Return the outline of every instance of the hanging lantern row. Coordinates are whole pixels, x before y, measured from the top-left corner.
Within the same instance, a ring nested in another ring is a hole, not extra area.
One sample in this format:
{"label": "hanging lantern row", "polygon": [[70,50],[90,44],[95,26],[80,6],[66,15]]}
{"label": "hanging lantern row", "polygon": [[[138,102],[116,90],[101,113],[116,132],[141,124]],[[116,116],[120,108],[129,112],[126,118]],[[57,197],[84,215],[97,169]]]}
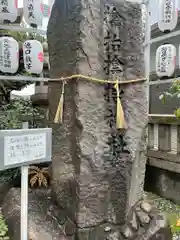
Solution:
{"label": "hanging lantern row", "polygon": [[[23,12],[24,18],[27,24],[33,27],[35,27],[42,26],[44,14],[44,7],[43,0],[23,0]],[[18,16],[18,0],[3,0],[1,1],[0,2],[0,21],[2,22],[6,21],[11,23],[15,22]],[[52,4],[50,4],[50,0],[49,1],[48,15],[50,16],[51,8],[52,8]]]}
{"label": "hanging lantern row", "polygon": [[159,78],[166,77],[170,77],[174,74],[176,65],[176,49],[174,45],[170,44],[166,44],[159,46],[156,52],[156,73]]}
{"label": "hanging lantern row", "polygon": [[169,32],[173,30],[174,30],[177,25],[178,19],[178,1],[180,0],[158,0],[159,2],[159,8],[158,15],[159,13],[158,22],[158,26],[160,30],[161,31],[165,33]]}
{"label": "hanging lantern row", "polygon": [[[9,73],[13,74],[17,72],[19,67],[19,45],[17,41],[14,38],[10,37],[1,37],[0,40],[0,71],[4,73]],[[33,74],[38,74],[42,73],[43,69],[44,56],[43,51],[43,47],[41,43],[39,41],[35,40],[28,40],[23,43],[23,55],[24,67],[27,72]]]}

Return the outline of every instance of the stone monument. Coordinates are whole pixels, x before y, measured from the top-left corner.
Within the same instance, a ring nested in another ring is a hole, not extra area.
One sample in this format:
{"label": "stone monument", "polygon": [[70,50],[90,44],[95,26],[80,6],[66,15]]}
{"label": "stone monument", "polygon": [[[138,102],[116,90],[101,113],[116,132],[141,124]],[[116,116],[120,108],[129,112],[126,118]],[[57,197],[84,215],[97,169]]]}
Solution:
{"label": "stone monument", "polygon": [[[147,106],[147,90],[145,82],[125,84],[120,84],[121,93],[120,95],[125,115],[126,129],[116,130],[116,105],[117,97],[113,84],[100,84],[76,78],[65,83],[63,125],[53,123],[62,87],[62,81],[50,81],[49,86],[49,110],[50,122],[53,132],[52,196],[56,209],[54,215],[64,230],[64,234],[72,239],[84,240],[127,239],[145,240],[156,239],[171,240],[171,233],[163,216],[157,214],[150,205],[142,200],[146,158],[146,128],[148,119]],[[141,8],[139,4],[123,0],[55,0],[48,26],[47,32],[51,70],[50,71],[51,78],[57,78],[80,74],[101,79],[113,79],[115,75],[121,81],[141,78],[145,77],[144,72],[144,57]]]}

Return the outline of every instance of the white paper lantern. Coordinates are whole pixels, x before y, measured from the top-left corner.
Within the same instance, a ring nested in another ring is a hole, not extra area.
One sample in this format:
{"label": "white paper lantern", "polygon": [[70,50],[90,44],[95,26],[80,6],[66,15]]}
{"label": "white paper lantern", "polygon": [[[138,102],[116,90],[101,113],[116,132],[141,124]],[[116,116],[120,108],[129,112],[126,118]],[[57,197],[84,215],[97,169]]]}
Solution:
{"label": "white paper lantern", "polygon": [[39,41],[35,40],[28,40],[24,42],[23,47],[23,52],[24,66],[27,72],[30,73],[34,74],[38,74],[42,73],[43,69],[44,56],[43,51],[43,47],[41,43]]}
{"label": "white paper lantern", "polygon": [[44,11],[43,4],[43,0],[23,0],[23,5],[24,3],[23,9],[24,13],[24,17],[27,24],[33,27],[41,26],[43,21]]}
{"label": "white paper lantern", "polygon": [[159,47],[156,52],[156,72],[157,76],[161,78],[162,77],[171,77],[173,74],[175,70],[176,64],[176,47],[171,44],[164,44]]}
{"label": "white paper lantern", "polygon": [[11,22],[15,22],[17,18],[18,14],[18,7],[17,0],[1,0],[0,3],[0,22],[4,22],[5,20]]}
{"label": "white paper lantern", "polygon": [[171,31],[176,27],[178,18],[178,0],[158,0],[159,2],[159,9],[158,13],[159,13],[158,24],[159,30],[163,32],[167,32]]}
{"label": "white paper lantern", "polygon": [[17,72],[19,65],[19,45],[17,41],[14,38],[10,37],[1,37],[0,40],[0,71],[6,73],[12,73],[12,74]]}
{"label": "white paper lantern", "polygon": [[48,12],[48,16],[50,17],[53,5],[55,0],[48,0],[48,7],[49,5]]}

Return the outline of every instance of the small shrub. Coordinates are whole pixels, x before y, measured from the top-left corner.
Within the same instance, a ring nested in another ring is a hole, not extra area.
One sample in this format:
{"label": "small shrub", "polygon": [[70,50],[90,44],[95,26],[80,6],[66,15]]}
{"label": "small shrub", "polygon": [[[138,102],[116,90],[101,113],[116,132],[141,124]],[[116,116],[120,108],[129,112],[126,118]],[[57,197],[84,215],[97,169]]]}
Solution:
{"label": "small shrub", "polygon": [[35,166],[31,166],[29,169],[30,183],[31,187],[47,187],[49,183],[50,179],[50,177],[49,173],[48,168],[42,168]]}
{"label": "small shrub", "polygon": [[169,220],[172,233],[174,234],[178,233],[179,235],[180,231],[180,223],[179,219],[180,219],[176,214],[168,214],[168,220]]}
{"label": "small shrub", "polygon": [[7,236],[8,232],[8,228],[2,215],[0,213],[0,240],[9,240],[9,237]]}
{"label": "small shrub", "polygon": [[8,169],[0,172],[0,181],[7,182],[11,182],[15,180],[16,180],[16,179],[21,177],[21,173],[20,168],[16,168],[12,169]]}
{"label": "small shrub", "polygon": [[45,113],[43,109],[33,107],[33,105],[31,101],[20,99],[22,100],[10,100],[12,101],[8,104],[1,107],[0,116],[0,129],[17,129],[22,128],[22,122],[27,121],[29,122],[30,128],[35,127],[37,127],[36,124],[37,121],[43,121],[45,114],[44,116]]}
{"label": "small shrub", "polygon": [[[175,98],[173,97],[180,99],[180,80],[176,80],[169,89],[169,91],[165,92],[162,93],[159,97],[159,99],[163,102],[161,103],[166,104],[169,97],[169,99],[171,98]],[[176,109],[174,112],[175,116],[178,118],[180,118],[180,108],[178,105]]]}

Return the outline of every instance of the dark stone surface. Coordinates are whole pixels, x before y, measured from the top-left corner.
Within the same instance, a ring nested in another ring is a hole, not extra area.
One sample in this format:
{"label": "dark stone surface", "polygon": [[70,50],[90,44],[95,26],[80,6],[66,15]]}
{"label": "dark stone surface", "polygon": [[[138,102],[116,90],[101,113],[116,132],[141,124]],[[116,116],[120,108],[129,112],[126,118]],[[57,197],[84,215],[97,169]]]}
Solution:
{"label": "dark stone surface", "polygon": [[[83,81],[78,79],[68,82],[65,88],[64,114],[63,125],[51,124],[53,131],[53,152],[54,154],[52,168],[53,181],[52,179],[53,197],[61,208],[66,209],[66,213],[72,220],[76,220],[77,224],[81,227],[93,226],[100,223],[106,219],[106,213],[108,201],[109,189],[108,179],[106,177],[104,167],[104,150],[109,148],[108,141],[109,126],[107,120],[105,120],[106,102],[104,98],[104,86],[102,85]],[[103,19],[103,5],[101,0],[94,1],[90,0],[86,1],[64,1],[55,1],[48,27],[47,33],[50,53],[51,77],[57,77],[80,73],[97,77],[104,78],[103,67],[103,37],[102,33]],[[59,98],[61,83],[49,83],[50,113],[50,120],[53,121]]]}
{"label": "dark stone surface", "polygon": [[[172,234],[169,226],[165,216],[160,214],[155,211],[152,206],[148,203],[144,201],[140,201],[133,207],[131,209],[127,217],[126,222],[123,226],[117,227],[116,225],[108,224],[102,224],[94,228],[95,229],[78,230],[79,236],[83,236],[85,238],[79,238],[79,240],[83,239],[84,240],[105,240],[103,239],[110,240],[126,240],[124,239],[131,240],[161,240],[159,239],[168,240],[172,240]],[[148,223],[144,223],[144,218],[139,218],[139,213],[147,215],[149,220]],[[135,223],[136,227],[132,226],[132,222]],[[142,204],[144,204],[147,206],[142,208]],[[148,208],[148,214],[146,213]]]}
{"label": "dark stone surface", "polygon": [[[65,88],[64,114],[63,125],[49,124],[53,129],[53,158],[52,171],[53,179],[52,183],[53,191],[53,197],[60,208],[66,209],[65,213],[81,228],[95,226],[106,220],[118,224],[124,223],[128,204],[132,205],[140,199],[143,188],[145,161],[145,129],[147,121],[147,112],[146,89],[144,83],[129,85],[123,88],[124,92],[122,98],[125,115],[128,127],[123,136],[115,129],[115,114],[109,118],[111,109],[115,109],[114,92],[110,97],[110,103],[107,99],[112,89],[106,90],[105,86],[77,79],[68,82]],[[100,0],[95,1],[89,0],[85,2],[81,0],[75,1],[55,1],[47,31],[51,70],[51,77],[61,77],[77,73],[94,76],[100,78],[104,78],[103,66],[104,62],[103,37],[103,22],[104,2]],[[120,16],[119,23],[123,22],[123,28],[119,29],[123,33],[121,37],[124,44],[119,55],[123,55],[125,63],[123,77],[127,79],[133,79],[144,75],[144,64],[141,34],[141,14],[140,5],[110,0],[109,5],[116,5],[116,14]],[[50,114],[50,121],[53,121],[60,94],[61,84],[51,82],[49,86]],[[126,143],[127,150],[122,146]],[[138,60],[134,57],[138,55]],[[135,19],[132,24],[132,18]],[[132,38],[134,34],[136,38]]]}
{"label": "dark stone surface", "polygon": [[[29,238],[32,240],[72,240],[63,234],[62,230],[57,222],[54,217],[52,217],[49,210],[51,205],[50,198],[50,190],[44,189],[42,190],[29,190],[28,215],[29,219]],[[12,188],[8,193],[3,203],[2,208],[2,212],[7,222],[9,231],[9,235],[11,240],[20,240],[20,189],[16,188]]]}
{"label": "dark stone surface", "polygon": [[[81,240],[126,240],[124,239],[133,240],[157,240],[161,239],[168,240],[172,240],[172,234],[166,220],[165,216],[159,214],[145,201],[141,201],[131,208],[124,225],[119,226],[109,223],[104,223],[88,228],[81,228],[75,229],[74,223],[68,218],[63,224],[59,222],[57,217],[53,213],[53,207],[56,212],[55,206],[51,206],[50,195],[50,190],[29,190],[29,210],[28,215],[29,219],[29,238],[32,240],[72,240],[76,239]],[[2,212],[7,222],[9,230],[10,240],[20,240],[20,189],[12,188],[7,195],[2,207]],[[143,219],[148,219],[148,223]],[[61,210],[58,214],[62,214]],[[140,215],[144,217],[139,217]]]}
{"label": "dark stone surface", "polygon": [[[129,194],[125,198],[129,205],[133,205],[135,203],[142,197],[145,173],[146,155],[145,157],[146,147],[146,137],[145,130],[148,122],[147,115],[147,89],[144,83],[140,83],[136,84],[129,84],[122,86],[123,93],[121,97],[125,113],[125,117],[127,124],[127,128],[124,134],[123,139],[127,145],[126,148],[129,153],[125,158],[122,154],[122,160],[118,159],[120,163],[119,168],[120,173],[127,172],[123,177],[127,188],[125,191]],[[119,53],[120,60],[124,63],[123,68],[123,79],[133,79],[142,78],[144,75],[144,56],[142,28],[142,23],[141,6],[135,3],[123,1],[109,0],[108,3],[116,6],[116,10],[118,14],[121,25],[120,29],[121,49]]]}
{"label": "dark stone surface", "polygon": [[0,205],[1,205],[5,198],[8,192],[12,186],[12,184],[8,182],[0,182]]}
{"label": "dark stone surface", "polygon": [[[116,95],[112,85],[110,87],[77,79],[67,82],[65,87],[63,125],[53,124],[55,114],[61,90],[61,83],[49,82],[50,125],[53,129],[53,148],[52,179],[53,198],[63,213],[76,223],[79,228],[89,228],[99,225],[103,222],[108,221],[112,224],[124,224],[128,208],[142,197],[146,158],[144,154],[145,150],[145,131],[147,120],[147,112],[146,89],[145,84],[141,83],[129,85],[123,87],[122,101],[127,123],[127,128],[123,134],[116,130],[115,124],[116,112]],[[104,1],[100,0],[56,1],[52,10],[52,14],[49,21],[47,34],[52,78],[71,75],[76,73],[100,78],[104,78],[104,37],[103,33]],[[115,11],[118,18],[118,22],[121,26],[118,30],[121,36],[122,45],[117,57],[124,62],[123,73],[119,76],[128,79],[134,79],[144,76],[144,59],[143,55],[140,5],[116,1],[108,1],[110,5],[117,6]],[[114,40],[110,38],[110,45],[114,44]],[[107,78],[113,76],[109,70]],[[115,64],[111,58],[110,65]],[[101,234],[97,231],[97,238]],[[115,31],[113,25],[111,29]]]}
{"label": "dark stone surface", "polygon": [[[166,199],[168,199],[179,205],[180,203],[180,174],[178,173],[176,173],[150,166],[147,166],[146,171],[146,177],[145,186],[145,190],[152,192],[153,192]],[[152,180],[153,178],[153,182]]]}
{"label": "dark stone surface", "polygon": [[65,230],[65,234],[68,236],[72,236],[75,235],[76,231],[76,226],[74,222],[73,222],[69,219],[65,222],[64,226]]}

